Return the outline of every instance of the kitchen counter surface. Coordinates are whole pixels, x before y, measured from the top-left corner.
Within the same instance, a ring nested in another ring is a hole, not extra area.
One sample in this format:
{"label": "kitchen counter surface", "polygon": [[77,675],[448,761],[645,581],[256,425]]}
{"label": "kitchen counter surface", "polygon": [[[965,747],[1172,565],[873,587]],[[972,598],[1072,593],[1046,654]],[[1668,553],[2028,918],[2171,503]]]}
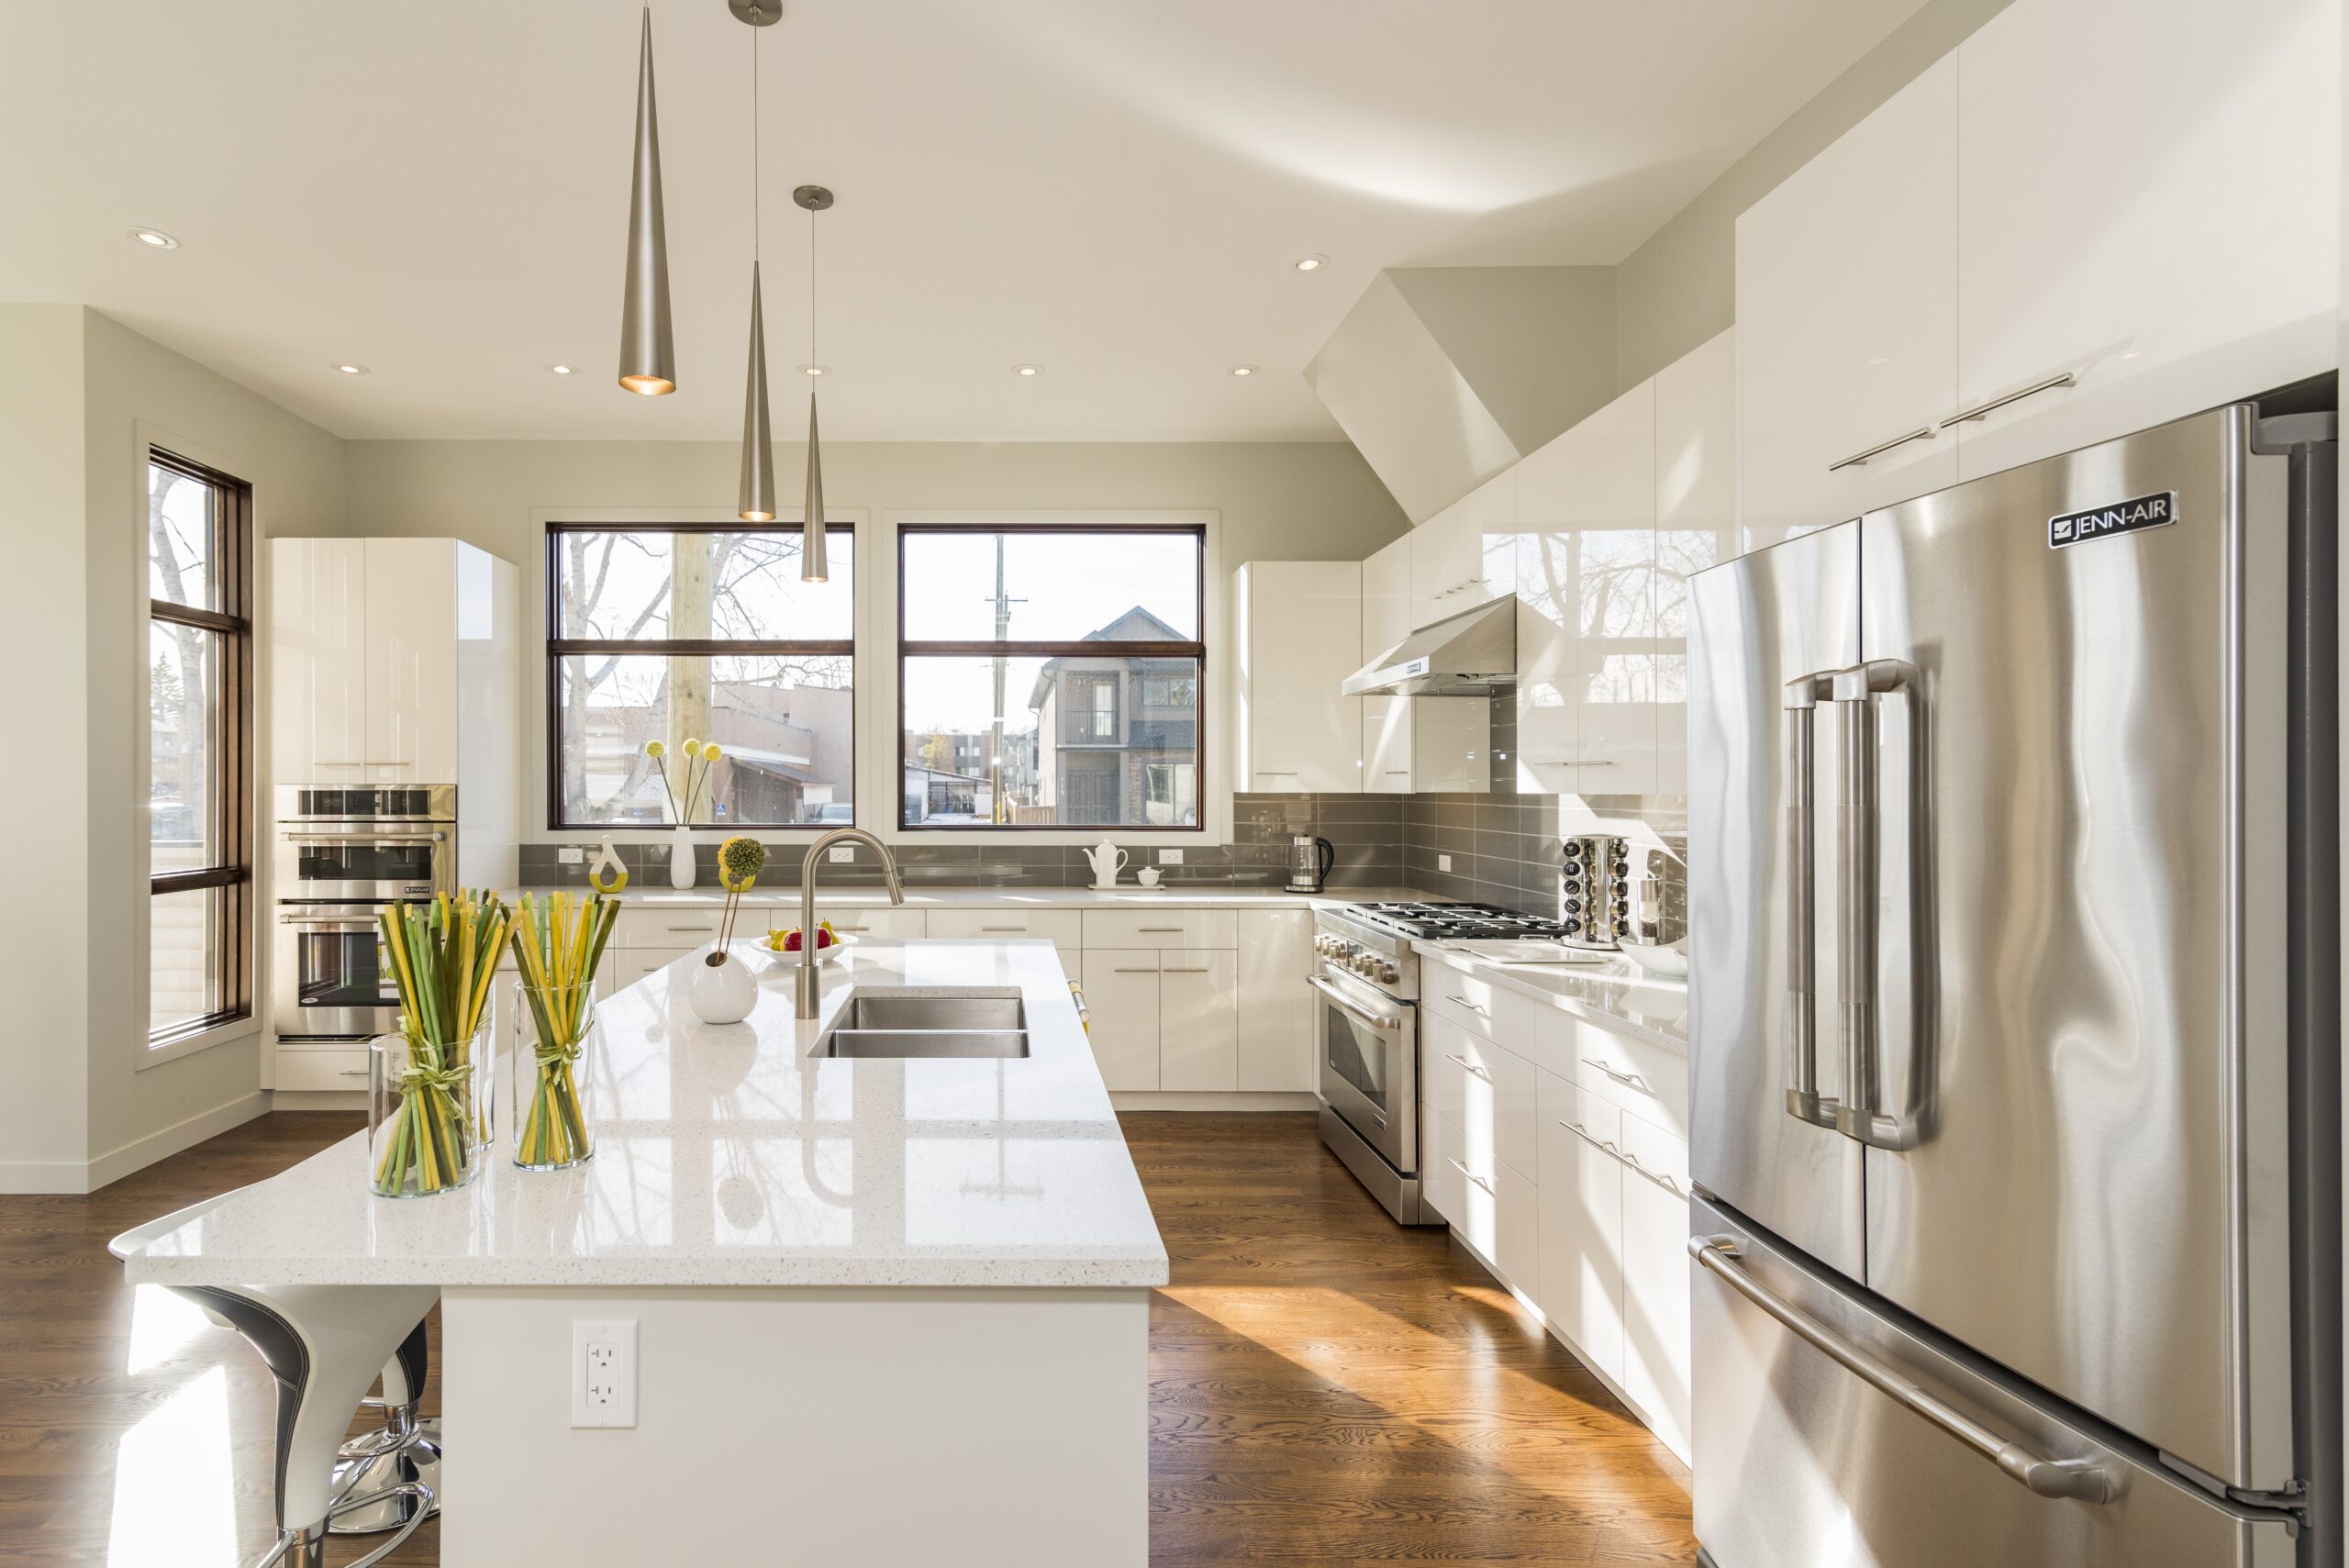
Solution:
{"label": "kitchen counter surface", "polygon": [[[500,1041],[497,1134],[483,1174],[458,1193],[397,1201],[369,1192],[364,1137],[356,1134],[161,1238],[127,1266],[133,1282],[584,1287],[751,1286],[1147,1287],[1167,1282],[1168,1260],[1052,946],[1049,941],[869,940],[824,970],[820,1018],[795,1019],[789,964],[752,954],[761,983],[755,1009],[743,1024],[707,1026],[692,1016],[682,992],[692,954],[605,1000],[583,1083],[596,1152],[585,1164],[558,1173],[526,1173],[513,1165],[509,1071]],[[1018,987],[1026,1005],[1031,1055],[1013,1060],[832,1060],[807,1055],[852,986]]]}
{"label": "kitchen counter surface", "polygon": [[[1395,887],[1333,888],[1318,895],[1291,894],[1275,887],[1184,885],[1144,890],[1128,882],[1114,890],[1013,886],[982,887],[907,887],[904,906],[916,908],[1003,907],[1101,909],[1153,906],[1307,910],[1318,906],[1420,898],[1426,895]],[[715,885],[682,891],[633,884],[617,895],[627,907],[714,908],[723,903],[724,892]],[[890,901],[885,888],[869,884],[820,884],[817,902],[827,909],[886,907]],[[797,885],[755,886],[743,899],[747,906],[761,907],[797,906],[801,897]],[[508,901],[526,892],[540,895],[560,890],[580,896],[592,889],[535,885],[501,890]]]}
{"label": "kitchen counter surface", "polygon": [[1416,942],[1413,948],[1429,961],[1464,971],[1486,981],[1542,1000],[1596,1023],[1642,1038],[1685,1054],[1687,1050],[1688,990],[1686,979],[1651,975],[1620,956],[1599,964],[1510,964],[1456,951],[1436,942]]}

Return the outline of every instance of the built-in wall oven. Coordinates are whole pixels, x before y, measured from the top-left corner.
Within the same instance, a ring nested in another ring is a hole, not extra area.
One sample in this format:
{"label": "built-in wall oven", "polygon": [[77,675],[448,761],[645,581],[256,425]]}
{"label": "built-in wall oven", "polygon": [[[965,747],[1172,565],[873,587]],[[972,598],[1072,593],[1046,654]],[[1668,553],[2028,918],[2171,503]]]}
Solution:
{"label": "built-in wall oven", "polygon": [[382,962],[376,914],[386,902],[424,899],[456,889],[457,826],[454,785],[286,786],[276,790],[272,983],[273,1027],[283,1040],[361,1040],[396,1028],[397,992]]}

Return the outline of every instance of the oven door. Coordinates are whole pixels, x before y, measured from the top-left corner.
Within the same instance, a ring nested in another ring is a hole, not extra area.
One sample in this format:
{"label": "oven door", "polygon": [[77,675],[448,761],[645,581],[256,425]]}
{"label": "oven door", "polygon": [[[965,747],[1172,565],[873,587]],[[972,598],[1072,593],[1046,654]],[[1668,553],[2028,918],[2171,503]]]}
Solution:
{"label": "oven door", "polygon": [[273,955],[273,1028],[280,1038],[365,1038],[395,1029],[398,1010],[395,983],[384,966],[374,911],[362,906],[332,910],[280,910]]}
{"label": "oven door", "polygon": [[1400,1175],[1415,1175],[1419,1161],[1415,1007],[1341,978],[1326,969],[1311,978],[1319,1050],[1319,1096]]}
{"label": "oven door", "polygon": [[317,823],[282,828],[274,864],[274,891],[280,900],[375,900],[426,899],[440,892],[455,892],[454,836],[446,824],[389,828],[355,823]]}

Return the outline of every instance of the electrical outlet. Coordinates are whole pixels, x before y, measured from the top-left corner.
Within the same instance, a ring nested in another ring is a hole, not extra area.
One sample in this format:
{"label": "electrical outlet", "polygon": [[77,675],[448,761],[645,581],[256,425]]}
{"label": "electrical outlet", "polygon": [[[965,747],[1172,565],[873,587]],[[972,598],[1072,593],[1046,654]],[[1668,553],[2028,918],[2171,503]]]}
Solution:
{"label": "electrical outlet", "polygon": [[829,861],[832,863],[848,863],[853,862],[855,851],[853,845],[835,845],[829,850]]}
{"label": "electrical outlet", "polygon": [[1184,863],[1184,851],[1178,848],[1171,849],[1161,848],[1157,852],[1158,863],[1162,865],[1180,865]]}
{"label": "electrical outlet", "polygon": [[561,847],[559,852],[559,863],[570,865],[583,864],[585,858],[584,848],[577,846],[566,845]]}
{"label": "electrical outlet", "polygon": [[638,1386],[638,1322],[633,1319],[595,1320],[574,1319],[572,1366],[571,1426],[575,1429],[633,1428],[637,1425]]}
{"label": "electrical outlet", "polygon": [[1437,859],[1437,870],[1441,873],[1449,873],[1452,868],[1452,857],[1448,854],[1438,854]]}

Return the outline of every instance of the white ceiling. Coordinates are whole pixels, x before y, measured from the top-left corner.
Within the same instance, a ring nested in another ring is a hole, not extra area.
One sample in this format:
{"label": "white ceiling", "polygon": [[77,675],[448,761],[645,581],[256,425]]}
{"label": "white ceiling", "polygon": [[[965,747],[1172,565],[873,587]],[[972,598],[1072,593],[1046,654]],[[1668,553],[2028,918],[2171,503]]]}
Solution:
{"label": "white ceiling", "polygon": [[[766,306],[781,438],[802,428],[807,221],[787,193],[807,181],[838,191],[820,232],[825,431],[833,439],[1278,439],[1338,436],[1298,373],[1377,271],[1393,265],[1615,263],[1755,141],[1916,9],[1916,0],[790,0],[784,22],[763,32]],[[749,52],[753,36],[716,0],[656,0],[653,9],[680,392],[645,400],[614,385],[639,13],[634,0],[25,0],[11,6],[0,60],[0,299],[85,301],[345,437],[721,439],[740,435],[750,245]],[[123,238],[132,223],[169,230],[183,247],[156,252]],[[1314,275],[1291,267],[1307,251],[1332,258]]]}

